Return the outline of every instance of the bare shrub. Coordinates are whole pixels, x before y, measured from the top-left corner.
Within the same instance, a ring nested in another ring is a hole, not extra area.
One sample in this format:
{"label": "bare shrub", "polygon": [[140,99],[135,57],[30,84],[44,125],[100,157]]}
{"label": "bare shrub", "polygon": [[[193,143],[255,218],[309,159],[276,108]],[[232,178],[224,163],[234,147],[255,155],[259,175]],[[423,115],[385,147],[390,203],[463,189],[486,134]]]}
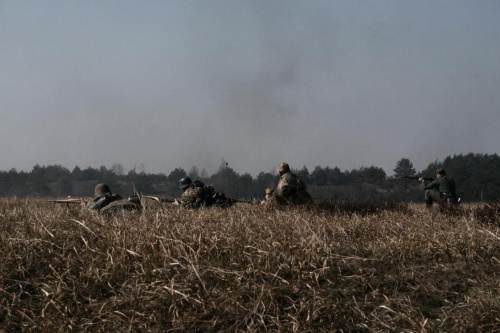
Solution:
{"label": "bare shrub", "polygon": [[483,207],[474,211],[474,215],[477,220],[481,223],[488,224],[492,224],[498,226],[496,227],[500,227],[500,203],[496,203],[498,204],[487,204]]}

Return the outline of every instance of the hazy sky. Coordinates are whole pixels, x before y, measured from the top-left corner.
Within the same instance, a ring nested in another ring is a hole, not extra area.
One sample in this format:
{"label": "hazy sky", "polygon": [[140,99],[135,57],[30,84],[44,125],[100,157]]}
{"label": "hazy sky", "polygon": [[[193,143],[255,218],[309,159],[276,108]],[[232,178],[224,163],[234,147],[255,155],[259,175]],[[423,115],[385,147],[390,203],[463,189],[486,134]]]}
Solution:
{"label": "hazy sky", "polygon": [[228,0],[130,1],[4,1],[0,1],[0,169],[30,170],[35,165],[61,164],[67,168],[121,164],[128,170],[144,162],[147,172],[168,172],[179,166],[187,170],[193,165],[215,172],[223,156],[238,173],[268,171],[284,160],[293,167],[326,165],[349,169],[373,165],[383,167],[390,175],[397,160],[407,156],[420,171],[434,160],[461,153],[500,153],[500,1],[420,1],[355,1]]}

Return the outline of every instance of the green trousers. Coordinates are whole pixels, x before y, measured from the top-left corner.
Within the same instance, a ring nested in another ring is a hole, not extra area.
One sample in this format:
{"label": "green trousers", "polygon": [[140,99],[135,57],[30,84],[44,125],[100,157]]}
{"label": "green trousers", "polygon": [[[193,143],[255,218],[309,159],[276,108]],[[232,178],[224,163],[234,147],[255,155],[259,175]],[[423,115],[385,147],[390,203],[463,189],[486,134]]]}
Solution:
{"label": "green trousers", "polygon": [[426,204],[428,207],[432,206],[433,202],[437,202],[439,204],[446,204],[450,205],[457,204],[458,202],[455,196],[450,194],[442,193],[438,191],[435,189],[428,189],[430,190],[425,190],[425,200]]}
{"label": "green trousers", "polygon": [[432,206],[433,202],[438,202],[436,203],[442,204],[446,203],[446,199],[444,197],[440,192],[435,189],[428,189],[430,190],[425,190],[425,201],[427,206]]}

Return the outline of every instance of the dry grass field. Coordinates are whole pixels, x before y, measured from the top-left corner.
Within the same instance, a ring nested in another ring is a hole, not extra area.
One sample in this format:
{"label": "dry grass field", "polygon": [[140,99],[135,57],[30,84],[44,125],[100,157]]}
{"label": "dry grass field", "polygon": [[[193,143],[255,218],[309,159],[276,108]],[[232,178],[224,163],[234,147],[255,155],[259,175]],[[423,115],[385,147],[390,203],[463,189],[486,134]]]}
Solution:
{"label": "dry grass field", "polygon": [[225,210],[184,211],[171,207],[150,206],[144,213],[105,217],[34,199],[1,199],[0,204],[0,332],[39,331],[225,332],[500,332],[500,205],[466,206],[451,210],[425,210],[423,205],[411,205],[341,202],[305,208],[280,209],[242,204]]}

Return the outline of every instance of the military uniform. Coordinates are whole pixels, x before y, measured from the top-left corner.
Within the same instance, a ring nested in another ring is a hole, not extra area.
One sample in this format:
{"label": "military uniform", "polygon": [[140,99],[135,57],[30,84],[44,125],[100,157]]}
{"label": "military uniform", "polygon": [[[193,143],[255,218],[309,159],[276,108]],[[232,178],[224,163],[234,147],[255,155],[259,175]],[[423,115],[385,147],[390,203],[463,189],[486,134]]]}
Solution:
{"label": "military uniform", "polygon": [[208,186],[204,187],[187,188],[184,192],[181,197],[181,207],[189,209],[195,209],[203,207],[210,207],[213,203],[213,199],[215,192],[213,186]]}
{"label": "military uniform", "polygon": [[114,194],[113,195],[108,185],[104,183],[102,183],[97,185],[96,184],[94,198],[86,204],[86,208],[90,210],[95,210],[99,211],[106,206],[115,201],[123,199],[120,195]]}
{"label": "military uniform", "polygon": [[446,176],[443,169],[439,169],[436,173],[441,176],[436,179],[429,184],[424,183],[424,187],[425,201],[428,207],[432,206],[433,202],[436,202],[440,204],[453,204],[457,202],[456,195],[456,188],[454,180]]}
{"label": "military uniform", "polygon": [[94,198],[87,204],[85,208],[91,210],[95,210],[102,213],[107,214],[112,214],[121,212],[125,211],[140,210],[142,209],[142,205],[140,204],[140,200],[123,199],[120,195],[112,193],[108,185],[104,183],[96,185]]}
{"label": "military uniform", "polygon": [[101,209],[99,213],[106,214],[110,214],[110,215],[119,213],[123,213],[133,211],[142,211],[142,205],[138,197],[132,197],[127,199],[116,200]]}
{"label": "military uniform", "polygon": [[308,204],[313,203],[313,199],[307,191],[306,189],[307,187],[305,183],[296,175],[291,172],[289,166],[285,163],[281,163],[278,168],[281,175],[278,185],[272,196],[272,197],[278,204],[285,205]]}

